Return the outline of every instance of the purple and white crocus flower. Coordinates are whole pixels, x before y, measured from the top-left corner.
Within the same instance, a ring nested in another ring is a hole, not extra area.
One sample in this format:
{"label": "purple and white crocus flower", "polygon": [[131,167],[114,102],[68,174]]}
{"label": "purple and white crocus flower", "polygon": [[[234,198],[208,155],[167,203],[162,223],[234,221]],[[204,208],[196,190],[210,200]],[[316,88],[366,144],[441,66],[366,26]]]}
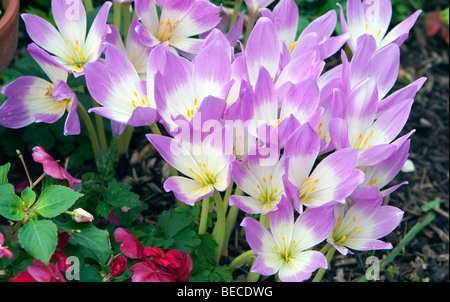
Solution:
{"label": "purple and white crocus flower", "polygon": [[285,189],[288,197],[293,200],[295,209],[299,212],[303,210],[302,205],[309,207],[320,207],[337,203],[344,203],[346,198],[364,181],[365,177],[363,172],[355,168],[356,161],[358,156],[358,150],[350,148],[342,149],[327,156],[312,170],[314,164],[320,151],[321,140],[316,131],[315,132],[307,122],[298,128],[290,137],[284,149],[284,153],[283,157],[285,161],[286,174],[284,176]]}
{"label": "purple and white crocus flower", "polygon": [[[226,99],[232,83],[231,76],[231,57],[229,44],[224,36],[223,39],[210,39],[206,38],[204,45],[193,61],[189,61],[183,57],[174,54],[166,48],[166,50],[155,56],[161,63],[163,67],[159,69],[154,78],[155,96],[155,100],[162,123],[166,126],[167,132],[172,133],[178,126],[175,120],[180,119],[190,122],[196,119],[198,113],[201,120],[214,119],[221,119],[226,107]],[[213,30],[210,35],[218,34],[217,30]]]}
{"label": "purple and white crocus flower", "polygon": [[397,25],[387,33],[390,23],[392,15],[392,5],[390,0],[381,0],[375,1],[363,0],[347,0],[347,21],[345,18],[341,5],[337,4],[340,8],[340,16],[341,26],[343,33],[349,33],[351,37],[348,44],[353,53],[357,48],[357,40],[361,35],[368,34],[374,37],[376,41],[377,49],[393,43],[399,46],[407,39],[410,30],[418,18],[422,11],[418,10],[402,22]]}
{"label": "purple and white crocus flower", "polygon": [[377,198],[365,198],[357,201],[349,208],[342,204],[338,204],[334,206],[335,218],[335,227],[327,239],[327,242],[338,250],[342,255],[351,254],[350,249],[361,251],[365,251],[383,249],[392,249],[392,244],[378,240],[393,231],[400,223],[403,217],[403,211],[393,206],[382,206],[383,199],[381,193]]}
{"label": "purple and white crocus flower", "polygon": [[150,134],[146,135],[147,138],[166,161],[169,164],[180,172],[186,176],[170,176],[164,183],[164,188],[166,192],[173,191],[176,198],[185,203],[192,206],[199,200],[211,196],[215,190],[223,192],[228,188],[231,177],[231,165],[236,158],[232,153],[232,141],[227,142],[227,138],[232,138],[224,132],[227,130],[224,128],[219,131],[215,131],[198,139],[179,136],[173,138],[165,136]]}
{"label": "purple and white crocus flower", "polygon": [[337,15],[335,11],[331,10],[311,22],[301,33],[296,39],[299,19],[299,12],[297,3],[293,0],[281,0],[271,12],[269,9],[260,9],[262,16],[271,19],[275,26],[279,37],[282,43],[283,59],[289,61],[291,57],[295,58],[305,53],[312,51],[317,51],[319,59],[324,60],[338,51],[347,41],[351,36],[347,33],[336,36],[332,36],[335,30],[337,21]]}
{"label": "purple and white crocus flower", "polygon": [[54,61],[49,54],[33,43],[28,46],[28,50],[30,54],[40,66],[48,77],[50,81],[34,76],[26,76],[20,77],[2,88],[1,92],[8,98],[0,108],[0,125],[12,129],[22,128],[31,124],[40,122],[49,123],[54,123],[62,117],[68,111],[64,129],[64,135],[76,135],[80,134],[80,124],[78,116],[76,112],[78,103],[77,96],[66,83],[68,76],[67,71]]}
{"label": "purple and white crocus flower", "polygon": [[294,213],[290,201],[283,197],[278,206],[278,210],[272,213],[270,217],[270,230],[264,228],[262,224],[254,219],[249,217],[244,218],[241,224],[245,229],[246,240],[256,255],[256,259],[252,267],[251,271],[266,276],[277,274],[281,281],[286,282],[300,282],[309,279],[312,273],[319,268],[328,268],[327,261],[324,254],[310,249],[323,241],[329,235],[333,228],[334,223],[333,214],[333,207],[327,207],[311,209],[304,212],[294,221]]}
{"label": "purple and white crocus flower", "polygon": [[58,29],[54,28],[49,22],[38,16],[30,14],[22,14],[28,35],[35,43],[48,52],[52,54],[52,58],[77,77],[84,74],[83,67],[85,63],[97,61],[102,53],[105,36],[108,32],[107,19],[112,2],[105,2],[100,9],[90,28],[88,35],[86,36],[87,25],[86,16],[86,12],[82,0],[65,1],[57,0],[52,0],[52,11],[54,19]]}
{"label": "purple and white crocus flower", "polygon": [[239,188],[250,196],[244,196],[230,195],[229,202],[230,205],[235,205],[244,212],[252,214],[260,214],[265,215],[277,209],[277,205],[280,201],[284,193],[284,187],[282,179],[285,172],[284,163],[281,159],[275,165],[267,166],[260,163],[261,155],[248,155],[247,160],[248,168],[242,163],[238,161],[233,162],[232,171],[232,178]]}
{"label": "purple and white crocus flower", "polygon": [[[153,97],[153,88],[144,81],[141,80],[138,73],[131,62],[125,54],[112,44],[106,43],[105,59],[105,63],[97,62],[93,62],[85,64],[85,72],[87,87],[92,97],[102,106],[89,109],[89,112],[93,112],[111,120],[113,123],[113,134],[118,137],[127,125],[135,127],[146,126],[152,124],[159,119]],[[148,77],[153,76],[152,72],[147,72]],[[149,65],[153,60],[149,58]]]}
{"label": "purple and white crocus flower", "polygon": [[[171,49],[175,51],[180,51],[184,54],[197,54],[201,47],[202,39],[194,38],[193,37],[208,31],[215,27],[220,21],[219,15],[221,8],[214,5],[211,2],[202,0],[140,0],[135,2],[136,7],[136,11],[141,23],[137,25],[136,30],[139,34],[141,40],[146,46],[153,47],[164,42],[168,41]],[[157,7],[159,7],[161,12],[158,16]]]}
{"label": "purple and white crocus flower", "polygon": [[106,35],[106,42],[111,43],[124,53],[129,59],[132,63],[138,74],[141,80],[146,80],[147,76],[148,60],[151,50],[151,48],[145,45],[140,41],[139,36],[135,29],[138,24],[138,20],[137,18],[132,21],[130,25],[126,41],[125,44],[118,29],[113,25],[109,25],[110,33]]}

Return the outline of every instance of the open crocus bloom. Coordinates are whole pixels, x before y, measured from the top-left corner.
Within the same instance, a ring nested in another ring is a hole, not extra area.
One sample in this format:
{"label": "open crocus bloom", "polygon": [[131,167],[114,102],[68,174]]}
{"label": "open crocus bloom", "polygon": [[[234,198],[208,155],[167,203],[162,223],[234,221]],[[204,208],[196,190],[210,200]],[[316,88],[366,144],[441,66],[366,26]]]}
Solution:
{"label": "open crocus bloom", "polygon": [[321,253],[310,249],[324,240],[330,233],[333,227],[333,208],[329,207],[310,209],[304,212],[294,221],[294,213],[290,201],[283,197],[278,206],[278,210],[272,213],[270,219],[270,231],[263,227],[261,223],[252,218],[248,217],[244,218],[241,224],[245,229],[246,239],[251,248],[255,252],[256,258],[251,271],[264,275],[272,275],[277,273],[281,281],[286,282],[299,282],[309,279],[312,273],[320,267],[327,268],[327,262],[325,256]]}
{"label": "open crocus bloom", "polygon": [[393,206],[382,206],[383,199],[380,193],[377,199],[367,198],[356,201],[348,210],[344,204],[335,205],[335,226],[332,232],[327,238],[327,242],[336,248],[341,254],[345,255],[352,252],[348,249],[351,249],[362,251],[382,249],[392,249],[392,244],[377,240],[392,232],[401,222],[403,215],[403,211]]}
{"label": "open crocus bloom", "polygon": [[247,157],[248,168],[238,161],[234,161],[232,168],[232,178],[240,189],[251,196],[242,196],[230,195],[230,205],[235,205],[246,213],[267,215],[266,214],[277,209],[277,204],[279,203],[284,192],[284,188],[281,177],[285,174],[284,163],[282,159],[272,166],[265,166],[260,164],[260,155],[251,155]]}
{"label": "open crocus bloom", "polygon": [[355,168],[358,152],[357,150],[350,148],[345,149],[332,153],[326,157],[311,171],[320,149],[320,139],[317,133],[307,124],[304,124],[295,131],[289,139],[284,150],[283,156],[285,161],[286,173],[284,177],[285,188],[289,197],[294,200],[294,205],[297,211],[302,212],[301,204],[310,207],[319,207],[338,202],[343,203],[346,197],[350,195],[365,179],[364,173]]}
{"label": "open crocus bloom", "polygon": [[150,134],[146,135],[147,138],[169,164],[186,176],[173,176],[168,178],[164,183],[164,188],[167,192],[172,191],[178,199],[189,205],[193,205],[197,201],[212,195],[214,190],[221,191],[225,191],[229,186],[231,175],[231,164],[235,159],[231,149],[233,145],[231,141],[227,142],[226,139],[230,135],[225,134],[225,128],[221,131],[215,131],[199,140],[194,139],[182,139]]}
{"label": "open crocus bloom", "polygon": [[396,26],[388,33],[387,32],[391,20],[392,12],[392,5],[390,0],[369,1],[369,0],[347,0],[347,21],[345,18],[342,7],[338,4],[341,9],[340,16],[342,32],[350,34],[351,38],[348,44],[353,53],[357,48],[357,40],[361,35],[366,34],[372,35],[376,40],[377,48],[381,48],[391,43],[395,43],[399,46],[405,41],[409,34],[410,29],[414,24],[422,11],[418,10],[405,20]]}
{"label": "open crocus bloom", "polygon": [[106,42],[111,43],[124,53],[129,59],[132,63],[138,74],[141,80],[146,80],[148,60],[151,48],[144,45],[140,42],[139,36],[135,29],[138,24],[138,20],[137,18],[132,21],[130,25],[126,41],[126,43],[123,42],[121,35],[117,28],[113,25],[109,25],[110,33],[106,35]]}
{"label": "open crocus bloom", "polygon": [[[113,45],[106,42],[105,64],[98,62],[93,62],[86,64],[85,69],[87,86],[92,96],[103,107],[95,107],[90,109],[89,112],[94,112],[111,120],[120,126],[113,128],[114,135],[119,137],[126,124],[136,127],[149,125],[157,121],[158,117],[153,97],[153,91],[152,87],[148,87],[147,83],[141,80],[137,72],[126,55]],[[151,77],[153,74],[148,71],[147,76]]]}
{"label": "open crocus bloom", "polygon": [[[200,0],[141,0],[136,2],[136,12],[139,17],[141,22],[135,29],[139,34],[142,42],[149,47],[153,47],[161,43],[168,41],[170,46],[177,50],[181,51],[188,54],[197,54],[201,47],[202,40],[192,37],[205,32],[215,27],[220,21],[219,15],[221,8],[214,5],[208,1]],[[157,9],[157,5],[162,13],[158,16]]]}
{"label": "open crocus bloom", "polygon": [[105,2],[96,17],[86,38],[86,14],[82,0],[66,1],[56,0],[52,0],[52,11],[58,30],[54,28],[51,24],[42,18],[35,15],[27,14],[21,14],[26,26],[27,33],[33,41],[48,52],[53,54],[52,58],[69,71],[73,72],[74,76],[79,76],[84,74],[83,65],[88,62],[92,62],[98,60],[103,50],[103,45],[104,37],[108,29],[106,22],[111,5],[111,2]]}
{"label": "open crocus bloom", "polygon": [[[180,118],[191,122],[198,113],[200,113],[202,122],[208,118],[214,119],[220,119],[222,116],[226,107],[226,99],[232,83],[231,76],[231,57],[229,44],[225,37],[220,32],[213,30],[210,35],[220,34],[222,39],[210,39],[206,38],[203,47],[192,62],[180,56],[175,55],[167,49],[159,55],[155,55],[155,61],[158,60],[164,65],[156,74],[154,79],[155,95],[155,100],[158,112],[169,134],[177,127],[175,120]],[[214,118],[210,114],[216,116]]]}
{"label": "open crocus bloom", "polygon": [[69,87],[66,83],[68,76],[67,71],[54,61],[51,56],[33,43],[28,46],[28,50],[31,55],[49,77],[50,81],[33,76],[24,76],[3,87],[1,92],[8,98],[0,108],[0,125],[9,128],[21,128],[36,122],[53,123],[58,120],[68,111],[64,129],[64,135],[76,135],[80,134],[80,123],[76,112],[78,103],[76,95]]}
{"label": "open crocus bloom", "polygon": [[54,160],[52,156],[51,156],[40,146],[35,146],[33,150],[32,156],[34,161],[42,164],[43,166],[44,173],[56,179],[65,179],[68,181],[71,188],[74,189],[74,184],[82,183],[80,182],[82,181],[73,177],[64,169],[60,166],[58,162]]}

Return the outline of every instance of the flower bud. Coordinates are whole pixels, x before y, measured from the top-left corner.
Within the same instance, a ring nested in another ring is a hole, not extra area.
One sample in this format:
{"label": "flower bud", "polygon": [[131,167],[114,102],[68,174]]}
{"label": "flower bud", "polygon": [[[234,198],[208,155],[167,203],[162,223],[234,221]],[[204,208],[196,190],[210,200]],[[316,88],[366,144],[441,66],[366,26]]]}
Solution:
{"label": "flower bud", "polygon": [[82,222],[92,222],[94,218],[90,213],[81,208],[77,208],[72,212],[72,216],[73,220],[79,223]]}
{"label": "flower bud", "polygon": [[119,257],[113,259],[113,260],[110,265],[110,274],[115,277],[118,277],[123,274],[126,269],[127,263],[127,258],[123,256],[119,256]]}

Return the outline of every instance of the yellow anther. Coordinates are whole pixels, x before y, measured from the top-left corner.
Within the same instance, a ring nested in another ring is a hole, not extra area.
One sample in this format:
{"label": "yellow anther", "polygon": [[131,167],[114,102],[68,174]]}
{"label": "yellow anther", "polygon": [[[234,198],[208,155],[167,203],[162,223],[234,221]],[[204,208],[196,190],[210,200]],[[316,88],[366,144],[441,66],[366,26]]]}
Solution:
{"label": "yellow anther", "polygon": [[354,216],[352,218],[354,223],[356,221],[356,217]]}
{"label": "yellow anther", "polygon": [[346,238],[348,238],[344,235],[341,239],[341,241],[345,241]]}

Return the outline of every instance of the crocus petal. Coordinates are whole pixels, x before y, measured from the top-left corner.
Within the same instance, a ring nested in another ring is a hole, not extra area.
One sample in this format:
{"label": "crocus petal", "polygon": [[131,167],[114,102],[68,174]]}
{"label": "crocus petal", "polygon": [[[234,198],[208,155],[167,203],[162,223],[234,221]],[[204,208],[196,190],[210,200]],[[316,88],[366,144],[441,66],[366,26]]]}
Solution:
{"label": "crocus petal", "polygon": [[257,22],[249,37],[245,51],[249,79],[252,86],[254,86],[258,77],[260,66],[263,66],[269,73],[272,78],[275,78],[277,72],[280,59],[280,50],[277,33],[274,24],[267,18],[261,17]]}
{"label": "crocus petal", "polygon": [[381,43],[380,47],[382,47],[389,44],[390,43],[394,43],[398,45],[399,47],[405,41],[408,36],[410,30],[416,21],[418,17],[422,12],[421,10],[418,10],[415,12],[405,20],[403,21],[392,29],[383,39]]}
{"label": "crocus petal", "polygon": [[284,282],[299,282],[303,281],[311,276],[311,272],[315,271],[321,267],[326,268],[328,267],[326,258],[323,254],[317,251],[305,251],[300,253],[296,253],[294,257],[289,260],[289,265],[283,265],[280,270],[279,273],[280,280]]}
{"label": "crocus petal", "polygon": [[76,0],[68,2],[64,1],[52,0],[51,4],[53,16],[58,29],[62,36],[72,42],[71,44],[75,44],[75,40],[81,42],[83,46],[86,34],[86,12],[82,0]]}
{"label": "crocus petal", "polygon": [[164,188],[166,192],[173,191],[176,198],[182,201],[188,205],[194,206],[195,202],[197,201],[210,196],[214,193],[214,189],[212,185],[207,186],[203,186],[199,181],[197,181],[183,177],[177,176],[172,176],[167,179],[164,183]]}
{"label": "crocus petal", "polygon": [[273,247],[275,244],[273,237],[267,229],[262,226],[259,222],[252,218],[247,217],[243,219],[240,225],[245,228],[246,240],[249,245],[253,251],[257,254],[266,254],[270,251],[274,251],[272,253],[276,252]]}
{"label": "crocus petal", "polygon": [[55,61],[53,57],[39,47],[34,43],[28,45],[27,49],[32,57],[37,62],[47,75],[54,84],[58,79],[66,83],[68,76],[68,72],[63,68],[62,68],[60,64]]}
{"label": "crocus petal", "polygon": [[26,27],[27,33],[34,42],[41,47],[59,57],[65,58],[66,54],[66,45],[65,41],[59,32],[49,22],[38,16],[30,14],[21,14],[22,18],[24,21]]}
{"label": "crocus petal", "polygon": [[112,3],[108,1],[103,4],[95,18],[90,28],[89,32],[87,36],[85,45],[86,51],[85,56],[87,62],[91,62],[97,60],[101,54],[103,50],[103,42],[107,33],[109,28],[106,22],[108,17],[109,11],[112,5]]}

